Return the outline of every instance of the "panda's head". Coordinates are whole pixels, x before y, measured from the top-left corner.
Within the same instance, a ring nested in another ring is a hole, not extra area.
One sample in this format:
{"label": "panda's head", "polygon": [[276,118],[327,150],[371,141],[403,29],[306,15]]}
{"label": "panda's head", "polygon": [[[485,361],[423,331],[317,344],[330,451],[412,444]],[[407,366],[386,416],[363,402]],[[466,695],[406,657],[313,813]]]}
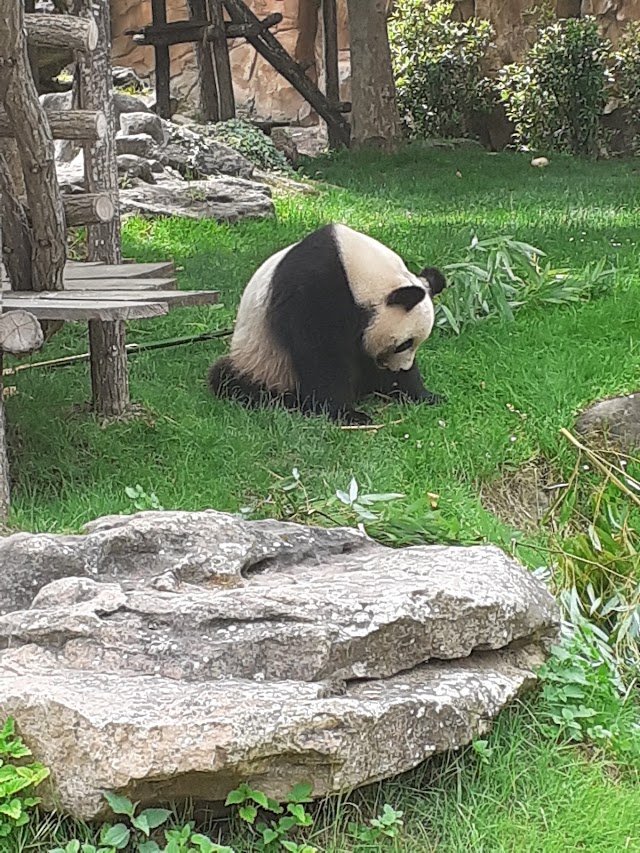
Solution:
{"label": "panda's head", "polygon": [[363,342],[366,351],[379,367],[393,371],[409,370],[413,366],[417,349],[430,335],[434,324],[435,314],[432,298],[441,292],[446,285],[445,277],[438,269],[427,267],[417,277],[408,272],[407,282],[391,290],[373,312],[371,320],[364,333]]}

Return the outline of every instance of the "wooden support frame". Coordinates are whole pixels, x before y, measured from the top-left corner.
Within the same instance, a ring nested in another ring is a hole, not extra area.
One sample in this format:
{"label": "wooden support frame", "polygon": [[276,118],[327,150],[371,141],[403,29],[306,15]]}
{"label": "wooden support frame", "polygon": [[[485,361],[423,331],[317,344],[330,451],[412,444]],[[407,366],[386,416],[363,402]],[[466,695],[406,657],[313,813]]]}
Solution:
{"label": "wooden support frame", "polygon": [[[95,142],[104,139],[107,133],[107,122],[103,111],[73,110],[45,110],[49,126],[53,139],[74,140],[85,142]],[[6,112],[0,108],[0,138],[12,138],[14,134],[12,124]]]}
{"label": "wooden support frame", "polygon": [[[171,115],[170,100],[170,61],[169,46],[162,44],[154,44],[155,63],[156,112],[161,118],[170,119]],[[166,25],[166,0],[151,0],[152,20],[154,25]]]}
{"label": "wooden support frame", "polygon": [[[350,143],[350,128],[343,118],[341,113],[330,105],[328,99],[306,75],[300,65],[294,60],[270,31],[266,30],[254,35],[246,35],[247,41],[301,94],[332,130],[335,139],[341,144],[348,147]],[[254,25],[260,23],[258,19],[242,0],[222,0],[233,24]]]}
{"label": "wooden support frame", "polygon": [[[324,49],[325,79],[325,93],[329,106],[336,111],[340,110],[339,60],[338,50],[337,9],[336,0],[322,0],[323,39]],[[343,141],[333,125],[328,125],[328,136],[330,148],[334,149],[340,146]]]}
{"label": "wooden support frame", "polygon": [[[205,0],[188,0],[191,21],[185,22],[187,26],[186,33],[191,36],[187,41],[193,41],[194,45],[196,61],[199,73],[199,86],[200,110],[203,121],[216,122],[220,120],[219,96],[215,70],[215,59],[212,47],[206,36],[209,26],[206,16]],[[165,26],[170,33],[172,27],[175,34],[176,29],[174,24],[169,24]]]}

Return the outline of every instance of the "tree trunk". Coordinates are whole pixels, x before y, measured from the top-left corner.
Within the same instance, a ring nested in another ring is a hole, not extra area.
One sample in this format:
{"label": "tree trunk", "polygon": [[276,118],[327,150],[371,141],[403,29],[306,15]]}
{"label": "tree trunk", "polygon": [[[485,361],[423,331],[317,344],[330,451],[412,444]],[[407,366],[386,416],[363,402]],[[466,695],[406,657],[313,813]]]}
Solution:
{"label": "tree trunk", "polygon": [[32,290],[32,258],[31,235],[24,207],[18,195],[17,189],[5,158],[0,150],[0,227],[2,231],[2,255],[7,276],[13,290]]}
{"label": "tree trunk", "polygon": [[[2,350],[0,350],[0,521],[6,520],[10,509],[10,477],[7,446],[5,422],[3,367],[3,361]],[[3,244],[2,239],[2,228],[0,223],[0,258],[2,255]],[[2,290],[0,287],[0,316],[2,312]]]}
{"label": "tree trunk", "polygon": [[66,259],[66,233],[62,203],[55,166],[53,139],[33,81],[27,55],[22,2],[0,1],[0,20],[4,21],[0,31],[0,97],[13,128],[21,161],[27,197],[32,216],[33,290],[57,290],[63,288],[63,271]]}
{"label": "tree trunk", "polygon": [[352,134],[352,144],[353,148],[375,147],[388,151],[396,150],[401,138],[401,130],[396,97],[387,27],[387,0],[347,0],[351,63],[352,110],[351,114]]}

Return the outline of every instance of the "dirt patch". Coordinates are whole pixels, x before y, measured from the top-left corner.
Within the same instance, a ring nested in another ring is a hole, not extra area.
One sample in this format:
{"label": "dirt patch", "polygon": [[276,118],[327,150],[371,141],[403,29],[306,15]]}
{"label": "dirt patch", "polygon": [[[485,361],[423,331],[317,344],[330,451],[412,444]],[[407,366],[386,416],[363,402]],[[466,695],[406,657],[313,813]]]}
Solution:
{"label": "dirt patch", "polygon": [[541,458],[532,461],[517,469],[504,469],[499,478],[481,487],[480,495],[483,507],[509,525],[523,531],[531,531],[539,526],[545,514],[561,493],[563,481],[552,469],[547,460]]}

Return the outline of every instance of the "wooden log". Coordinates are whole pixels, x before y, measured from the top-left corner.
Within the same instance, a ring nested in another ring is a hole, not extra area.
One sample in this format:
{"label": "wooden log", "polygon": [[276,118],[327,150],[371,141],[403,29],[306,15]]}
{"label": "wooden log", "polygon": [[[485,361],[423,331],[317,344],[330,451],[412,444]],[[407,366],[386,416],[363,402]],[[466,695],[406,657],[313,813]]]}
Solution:
{"label": "wooden log", "polygon": [[219,107],[219,121],[225,121],[235,117],[235,103],[229,55],[223,15],[222,0],[205,0],[208,16],[211,26],[207,33],[213,52]]}
{"label": "wooden log", "polygon": [[230,22],[225,22],[225,34],[227,39],[240,38],[245,38],[249,35],[256,35],[277,25],[284,19],[281,13],[271,13],[264,18],[253,24],[237,24]]}
{"label": "wooden log", "polygon": [[[105,136],[107,131],[106,117],[102,111],[75,110],[45,110],[53,139],[76,140],[87,142],[101,141]],[[13,128],[5,111],[0,108],[0,138],[11,138],[14,134]]]}
{"label": "wooden log", "polygon": [[[0,349],[0,520],[6,519],[10,510],[10,474],[8,458],[5,415],[4,396],[4,380],[2,351]],[[0,226],[0,256],[2,256],[3,245],[2,234],[2,229]],[[2,316],[3,302],[3,295],[0,290],[0,317]]]}
{"label": "wooden log", "polygon": [[[76,0],[82,17],[94,17],[99,29],[99,48],[90,54],[85,54],[80,60],[80,105],[86,109],[104,109],[109,130],[103,141],[85,147],[85,175],[89,192],[109,192],[116,203],[118,199],[118,175],[115,142],[115,117],[112,82],[111,41],[111,29],[109,0]],[[103,323],[93,321],[88,325],[91,356],[92,402],[95,412],[107,419],[125,410],[129,402],[124,319]],[[118,204],[115,215],[110,223],[88,226],[88,259],[114,264],[121,263],[120,213]],[[168,77],[169,59],[168,48],[165,48],[166,70],[166,101],[163,107],[168,108]],[[159,0],[152,0],[157,7]]]}
{"label": "wooden log", "polygon": [[32,290],[32,251],[30,230],[25,209],[20,199],[5,157],[0,153],[0,229],[3,233],[2,255],[6,273],[13,290]]}
{"label": "wooden log", "polygon": [[[334,110],[339,110],[340,98],[339,77],[336,0],[322,0],[323,31],[325,75],[325,93],[329,104]],[[330,148],[334,149],[340,146],[341,140],[334,126],[328,126],[328,139]]]}
{"label": "wooden log", "polygon": [[[256,35],[247,35],[247,39],[258,52],[300,93],[327,124],[335,129],[336,138],[345,146],[349,146],[350,130],[339,111],[332,109],[325,96],[318,88],[304,73],[300,66],[287,52],[268,29]],[[226,9],[233,23],[242,24],[255,24],[260,21],[247,7],[242,0],[223,0]]]}
{"label": "wooden log", "polygon": [[116,208],[110,195],[105,193],[90,194],[86,193],[63,195],[63,202],[67,227],[72,227],[110,222],[115,216]]}
{"label": "wooden log", "polygon": [[99,31],[95,22],[89,18],[81,18],[70,15],[36,13],[25,15],[25,24],[28,43],[37,47],[52,48],[61,48],[86,52],[90,52],[96,49],[98,43]]}
{"label": "wooden log", "polygon": [[124,322],[103,323],[98,321],[90,321],[88,327],[92,392],[95,411],[100,417],[109,420],[122,416],[129,406],[128,364],[126,346],[126,335]]}
{"label": "wooden log", "polygon": [[214,54],[211,45],[206,39],[207,28],[205,0],[189,0],[189,9],[193,20],[205,21],[204,25],[200,24],[197,37],[194,43],[196,62],[198,67],[200,112],[205,122],[216,122],[220,120],[218,89],[216,79]]}
{"label": "wooden log", "polygon": [[78,100],[81,107],[87,110],[103,110],[107,125],[107,131],[101,139],[84,145],[85,179],[89,194],[108,193],[116,206],[114,216],[107,222],[88,226],[87,252],[88,260],[109,263],[121,263],[120,217],[118,201],[118,175],[115,140],[116,129],[113,96],[110,39],[110,23],[109,0],[76,0],[76,7],[80,16],[92,18],[100,29],[99,47],[90,54],[80,55],[78,65]]}
{"label": "wooden log", "polygon": [[[170,56],[168,46],[162,45],[155,45],[155,85],[157,102],[156,111],[161,118],[170,119],[171,115],[170,100]],[[166,0],[151,0],[152,15],[153,25],[166,24]]]}
{"label": "wooden log", "polygon": [[15,310],[0,314],[0,351],[9,353],[13,355],[23,355],[31,353],[41,348],[44,342],[44,335],[39,322],[31,313],[23,310]]}
{"label": "wooden log", "polygon": [[[160,45],[171,46],[176,44],[197,42],[205,39],[211,41],[216,37],[215,29],[203,15],[194,15],[191,19],[171,22],[156,25],[154,24],[139,28],[124,31],[136,44],[153,46]],[[244,38],[248,35],[256,35],[265,30],[272,28],[282,21],[283,17],[281,13],[273,13],[252,24],[238,24],[228,21],[223,22],[226,39]]]}
{"label": "wooden log", "polygon": [[32,214],[32,289],[37,290],[57,290],[63,287],[63,271],[66,258],[66,231],[62,201],[55,168],[54,145],[45,113],[39,100],[28,63],[22,3],[11,0],[0,0],[0,18],[4,23],[0,30],[0,99],[13,126],[24,177],[27,201]]}

